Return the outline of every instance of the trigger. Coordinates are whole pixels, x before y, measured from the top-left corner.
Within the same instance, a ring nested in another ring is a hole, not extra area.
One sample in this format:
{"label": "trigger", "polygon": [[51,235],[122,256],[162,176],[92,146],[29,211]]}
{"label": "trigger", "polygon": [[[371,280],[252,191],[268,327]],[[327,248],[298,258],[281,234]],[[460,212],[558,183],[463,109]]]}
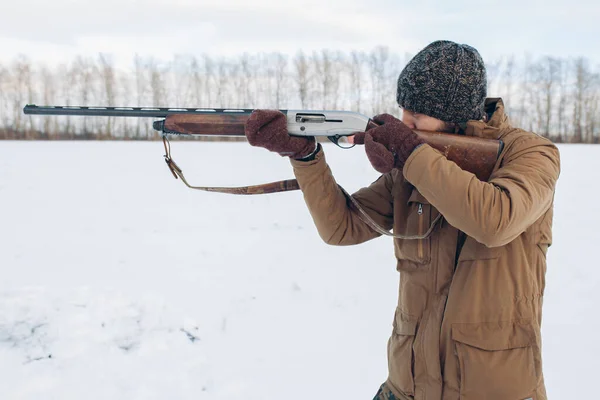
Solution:
{"label": "trigger", "polygon": [[332,136],[327,136],[328,139],[337,146],[343,149],[349,149],[355,146],[356,144],[353,143],[352,146],[341,146],[339,143],[339,139],[343,136],[338,135],[334,135]]}

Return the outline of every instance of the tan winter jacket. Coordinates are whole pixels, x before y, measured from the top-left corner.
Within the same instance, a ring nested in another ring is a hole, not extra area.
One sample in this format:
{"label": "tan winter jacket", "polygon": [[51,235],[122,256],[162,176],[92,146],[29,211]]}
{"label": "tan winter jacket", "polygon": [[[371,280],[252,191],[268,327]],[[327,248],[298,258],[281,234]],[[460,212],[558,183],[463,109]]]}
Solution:
{"label": "tan winter jacket", "polygon": [[[505,400],[546,399],[542,368],[540,330],[546,267],[546,253],[552,238],[551,230],[554,192],[560,169],[559,152],[550,141],[535,134],[510,127],[501,99],[488,99],[487,106],[494,113],[489,122],[469,121],[465,135],[501,139],[505,145],[489,181],[483,183],[472,174],[461,169],[428,145],[421,146],[409,157],[403,171],[394,170],[352,195],[379,225],[400,234],[412,235],[425,233],[438,215],[442,214],[430,236],[420,240],[393,240],[400,274],[399,296],[388,346],[389,376],[385,384],[398,399],[437,400]],[[307,162],[291,161],[312,218],[322,239],[331,245],[355,245],[379,236],[350,209],[326,162],[324,154],[320,151],[315,160]]]}

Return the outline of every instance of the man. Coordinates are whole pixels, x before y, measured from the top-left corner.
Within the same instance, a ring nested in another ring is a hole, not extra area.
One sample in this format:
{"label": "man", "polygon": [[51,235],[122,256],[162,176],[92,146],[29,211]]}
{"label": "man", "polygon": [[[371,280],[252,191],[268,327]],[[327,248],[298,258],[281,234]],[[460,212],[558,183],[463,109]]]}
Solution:
{"label": "man", "polygon": [[[448,41],[435,41],[419,52],[405,67],[398,77],[397,102],[403,110],[402,122],[387,113],[373,118],[381,125],[355,136],[355,143],[364,143],[367,156],[374,168],[383,174],[379,180],[351,195],[378,224],[399,234],[418,235],[422,239],[395,239],[394,244],[400,278],[399,297],[388,347],[389,376],[376,395],[375,399],[460,400],[546,400],[542,368],[540,330],[546,267],[546,252],[550,245],[554,192],[560,169],[559,152],[549,140],[510,125],[501,99],[486,99],[486,75],[484,63],[475,48]],[[338,187],[326,162],[323,150],[313,139],[287,136],[285,116],[277,111],[257,109],[246,124],[246,135],[250,143],[289,157],[309,210],[323,241],[333,245],[354,245],[379,236],[350,207],[343,193]],[[463,170],[418,138],[412,129],[443,130],[470,136],[499,139],[505,143],[490,179],[484,183],[471,173]]]}

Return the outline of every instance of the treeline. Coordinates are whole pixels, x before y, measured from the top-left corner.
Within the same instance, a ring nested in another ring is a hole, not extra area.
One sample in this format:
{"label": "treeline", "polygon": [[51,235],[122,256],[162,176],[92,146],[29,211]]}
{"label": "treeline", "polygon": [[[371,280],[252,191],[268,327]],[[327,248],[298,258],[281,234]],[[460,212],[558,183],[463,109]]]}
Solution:
{"label": "treeline", "polygon": [[[370,51],[343,52],[328,50],[307,54],[302,51],[291,57],[279,53],[261,54],[244,54],[234,57],[222,57],[179,55],[168,61],[135,56],[129,68],[117,67],[111,55],[100,54],[96,57],[78,57],[55,66],[32,61],[24,55],[0,66],[0,139],[135,140],[152,140],[160,138],[148,118],[46,117],[24,115],[21,110],[25,104],[64,105],[225,108],[332,109],[357,111],[369,115],[388,112],[398,116],[398,108],[395,102],[396,79],[403,66],[413,56],[395,54],[385,47],[377,47]],[[522,57],[506,56],[488,63],[489,97],[503,97],[513,124],[549,137],[556,142],[600,143],[600,68],[585,58],[570,59],[557,57]]]}

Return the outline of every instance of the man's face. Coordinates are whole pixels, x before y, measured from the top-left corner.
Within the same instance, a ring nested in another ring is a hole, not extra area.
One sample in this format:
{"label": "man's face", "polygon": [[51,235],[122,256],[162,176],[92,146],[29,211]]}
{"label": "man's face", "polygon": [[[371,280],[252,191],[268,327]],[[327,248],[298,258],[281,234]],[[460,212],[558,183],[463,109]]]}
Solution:
{"label": "man's face", "polygon": [[402,117],[402,122],[412,129],[416,130],[420,130],[442,132],[447,130],[448,128],[447,124],[443,121],[423,114],[417,113],[404,109],[403,108]]}

